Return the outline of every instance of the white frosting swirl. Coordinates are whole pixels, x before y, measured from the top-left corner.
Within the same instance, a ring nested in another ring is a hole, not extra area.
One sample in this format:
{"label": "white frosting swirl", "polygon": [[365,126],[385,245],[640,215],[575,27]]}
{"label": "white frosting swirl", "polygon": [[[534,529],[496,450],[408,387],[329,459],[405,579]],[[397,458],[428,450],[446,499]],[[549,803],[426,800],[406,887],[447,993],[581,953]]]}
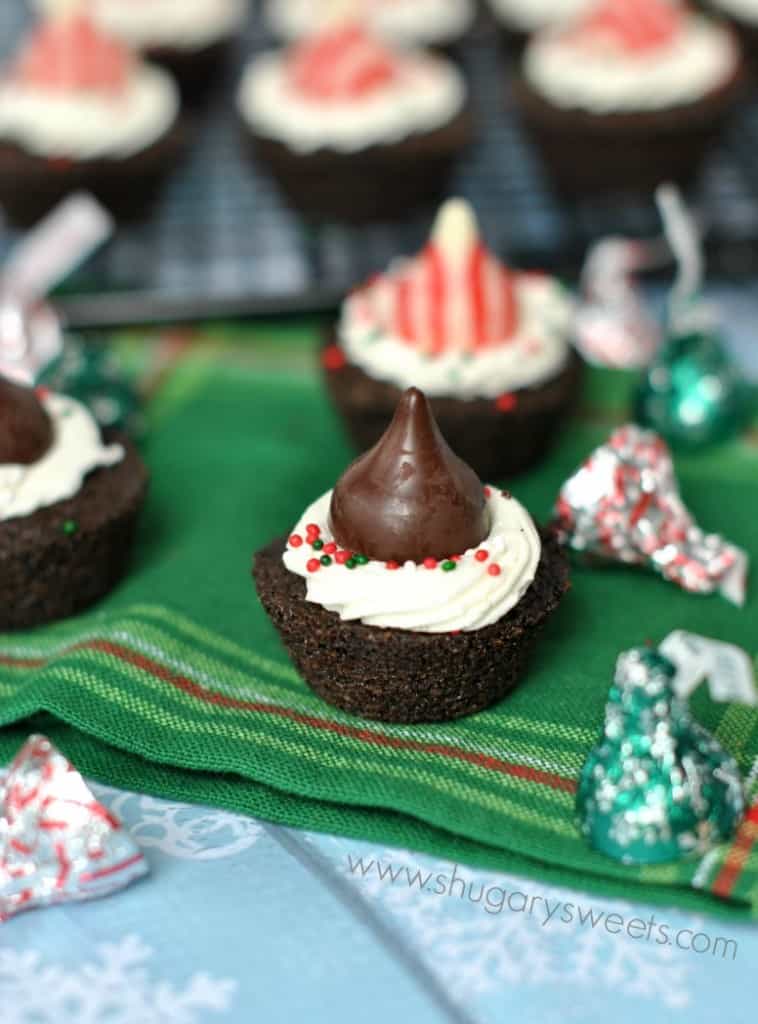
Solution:
{"label": "white frosting swirl", "polygon": [[746,22],[752,25],[758,25],[758,2],[755,0],[710,0],[711,6],[719,9],[728,15]]}
{"label": "white frosting swirl", "polygon": [[72,497],[79,492],[87,475],[96,469],[115,465],[125,457],[124,449],[119,445],[103,445],[97,424],[87,409],[72,398],[51,393],[43,398],[42,403],[51,421],[53,432],[52,444],[46,453],[32,465],[0,465],[0,521],[31,515],[36,511]]}
{"label": "white frosting swirl", "polygon": [[[299,548],[288,545],[283,557],[286,569],[306,579],[306,599],[339,615],[342,620],[359,620],[368,626],[432,633],[479,630],[499,621],[520,601],[534,580],[541,555],[541,542],[531,517],[518,501],[491,487],[486,503],[491,525],[489,534],[479,547],[463,554],[453,571],[446,572],[439,565],[433,569],[410,562],[395,570],[388,569],[383,562],[375,561],[350,569],[335,562],[314,572],[308,572],[307,563],[317,554],[305,540]],[[312,503],[293,531],[304,538],[306,524],[314,523],[320,526],[322,539],[327,543],[331,537],[328,523],[331,491]],[[476,550],[487,551],[487,560],[476,559]],[[500,568],[499,574],[493,575],[489,570],[494,564]]]}
{"label": "white frosting swirl", "polygon": [[561,30],[548,30],[535,36],[526,47],[523,66],[525,77],[534,89],[556,106],[564,108],[579,108],[595,113],[655,110],[696,102],[728,82],[738,66],[739,50],[730,29],[706,18],[687,14],[684,23],[670,44],[642,53],[627,53],[579,44],[576,38]]}
{"label": "white frosting swirl", "polygon": [[[445,45],[455,40],[468,30],[474,18],[475,4],[470,0],[364,0],[365,14],[371,27],[389,41],[404,45]],[[264,11],[266,21],[273,33],[288,41],[310,35],[319,30],[323,23],[324,13],[321,5],[313,0],[266,0]]]}
{"label": "white frosting swirl", "polygon": [[[361,290],[350,296],[344,304],[338,332],[339,342],[349,361],[376,379],[389,382],[403,389],[416,385],[430,396],[453,396],[461,399],[492,398],[521,389],[539,386],[562,371],[568,360],[571,349],[569,338],[573,322],[574,307],[571,298],[557,280],[543,275],[519,274],[514,281],[518,311],[518,328],[505,343],[471,351],[450,349],[435,355],[426,354],[418,347],[388,333],[371,315],[373,304],[365,304]],[[401,267],[407,261],[397,261]]]}
{"label": "white frosting swirl", "polygon": [[15,80],[7,80],[0,84],[0,139],[11,141],[35,155],[83,160],[105,157],[123,158],[146,149],[167,133],[176,120],[180,106],[178,91],[171,77],[160,69],[142,64],[135,70],[125,91],[116,95],[93,91],[55,91]]}
{"label": "white frosting swirl", "polygon": [[92,13],[102,27],[130,44],[133,48],[142,50],[154,47],[167,47],[189,50],[199,49],[229,37],[244,23],[248,8],[246,0],[143,0],[92,0]]}
{"label": "white frosting swirl", "polygon": [[243,118],[256,133],[282,142],[297,152],[308,153],[326,147],[343,152],[356,152],[376,144],[394,143],[414,134],[433,130],[451,121],[463,108],[466,98],[466,86],[462,75],[450,61],[421,53],[397,56],[402,72],[391,83],[361,96],[342,101],[318,102],[299,95],[289,84],[285,53],[267,53],[253,60],[246,69],[238,93],[238,105]]}
{"label": "white frosting swirl", "polygon": [[487,0],[497,18],[507,25],[519,31],[530,34],[540,29],[572,19],[590,7],[594,0]]}

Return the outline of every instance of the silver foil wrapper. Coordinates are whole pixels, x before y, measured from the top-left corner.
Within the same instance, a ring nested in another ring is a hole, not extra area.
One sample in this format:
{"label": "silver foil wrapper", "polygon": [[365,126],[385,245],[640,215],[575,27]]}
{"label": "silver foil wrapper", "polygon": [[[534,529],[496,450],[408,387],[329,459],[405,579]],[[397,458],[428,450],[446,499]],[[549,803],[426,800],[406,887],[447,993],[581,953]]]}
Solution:
{"label": "silver foil wrapper", "polygon": [[147,865],[138,847],[110,812],[97,801],[81,776],[47,738],[35,734],[27,741],[4,776],[0,776],[0,922],[21,911],[61,903],[103,897],[122,888],[147,873]]}
{"label": "silver foil wrapper", "polygon": [[745,599],[748,559],[744,551],[715,534],[707,534],[698,526],[681,498],[669,449],[659,435],[632,424],[617,429],[562,486],[555,509],[556,524],[560,541],[574,551],[611,561],[646,566],[687,591],[703,594],[720,593],[734,604],[742,605]]}
{"label": "silver foil wrapper", "polygon": [[620,369],[636,369],[649,365],[661,343],[662,337],[661,328],[649,310],[636,275],[661,261],[659,245],[617,237],[601,239],[591,248],[582,273],[581,298],[576,310],[574,327],[575,343],[582,356],[592,365]]}

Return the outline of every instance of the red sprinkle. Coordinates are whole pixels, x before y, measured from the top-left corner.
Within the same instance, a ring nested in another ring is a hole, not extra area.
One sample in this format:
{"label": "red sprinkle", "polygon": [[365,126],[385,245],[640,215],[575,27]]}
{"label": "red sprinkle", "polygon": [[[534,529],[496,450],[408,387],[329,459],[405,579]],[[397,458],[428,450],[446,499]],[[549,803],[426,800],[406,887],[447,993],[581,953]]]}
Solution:
{"label": "red sprinkle", "polygon": [[289,539],[289,543],[291,547],[295,548],[299,548],[303,544],[303,540],[301,536],[297,534],[292,534]]}
{"label": "red sprinkle", "polygon": [[486,561],[489,556],[488,550],[480,549],[476,551],[475,557],[477,561],[482,562]]}
{"label": "red sprinkle", "polygon": [[320,535],[321,531],[320,527],[316,524],[311,523],[306,526],[306,533],[310,538],[311,535],[317,537]]}
{"label": "red sprinkle", "polygon": [[329,346],[322,351],[322,362],[324,367],[330,371],[336,371],[343,368],[346,364],[346,358],[344,353],[338,345],[334,344]]}
{"label": "red sprinkle", "polygon": [[491,495],[491,488],[488,486],[484,486],[483,490],[484,492],[484,496],[488,499]]}
{"label": "red sprinkle", "polygon": [[308,572],[315,573],[320,568],[321,564],[319,559],[313,558],[308,561],[306,567]]}
{"label": "red sprinkle", "polygon": [[494,577],[498,577],[501,573],[501,569],[499,565],[492,563],[488,568],[488,574]]}
{"label": "red sprinkle", "polygon": [[398,570],[400,567],[399,563],[393,560],[391,560],[385,563],[388,570]]}
{"label": "red sprinkle", "polygon": [[337,551],[334,557],[336,562],[341,565],[345,564],[352,556],[352,552],[344,550],[339,550],[341,551]]}
{"label": "red sprinkle", "polygon": [[456,563],[461,561],[462,557],[461,555],[451,555],[449,560],[456,562]]}
{"label": "red sprinkle", "polygon": [[337,546],[335,542],[329,542],[324,545],[323,549],[323,553],[327,555],[333,555],[337,550]]}
{"label": "red sprinkle", "polygon": [[436,568],[438,563],[436,559],[430,557],[423,560],[423,564],[425,568],[431,570]]}
{"label": "red sprinkle", "polygon": [[495,403],[497,410],[503,413],[508,413],[513,411],[517,404],[517,399],[515,395],[511,393],[506,393],[498,397]]}

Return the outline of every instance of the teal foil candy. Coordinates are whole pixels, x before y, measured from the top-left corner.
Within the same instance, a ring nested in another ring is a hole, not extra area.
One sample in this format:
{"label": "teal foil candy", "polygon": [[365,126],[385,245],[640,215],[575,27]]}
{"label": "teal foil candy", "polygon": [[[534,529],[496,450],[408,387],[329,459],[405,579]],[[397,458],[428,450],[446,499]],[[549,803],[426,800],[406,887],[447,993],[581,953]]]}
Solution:
{"label": "teal foil candy", "polygon": [[693,332],[668,339],[647,371],[636,400],[636,419],[643,425],[651,427],[676,446],[696,448],[727,439],[737,434],[745,414],[746,391],[736,366],[716,336],[702,332]]}
{"label": "teal foil candy", "polygon": [[51,389],[68,395],[87,406],[103,430],[118,430],[125,431],[135,437],[141,436],[144,428],[140,399],[134,388],[121,371],[116,361],[107,346],[86,343],[79,338],[68,335],[61,357],[40,377],[39,383]]}
{"label": "teal foil candy", "polygon": [[673,692],[674,665],[655,650],[642,648],[623,653],[618,659],[614,683],[609,693],[603,737],[589,756],[581,774],[576,805],[579,826],[593,848],[627,864],[653,864],[676,860],[691,854],[702,855],[713,846],[731,838],[744,812],[743,792],[737,764],[692,717],[685,701]]}

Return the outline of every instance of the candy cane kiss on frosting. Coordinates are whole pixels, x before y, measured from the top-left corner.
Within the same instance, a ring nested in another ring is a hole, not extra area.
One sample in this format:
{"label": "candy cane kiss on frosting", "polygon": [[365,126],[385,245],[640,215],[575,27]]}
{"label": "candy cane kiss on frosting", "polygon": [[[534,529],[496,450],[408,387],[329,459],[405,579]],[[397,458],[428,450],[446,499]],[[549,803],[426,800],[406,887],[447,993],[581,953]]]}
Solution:
{"label": "candy cane kiss on frosting", "polygon": [[179,95],[171,76],[140,61],[123,42],[105,32],[89,15],[86,5],[60,0],[33,29],[10,68],[10,72],[0,83],[0,140],[10,142],[35,155],[58,159],[86,160],[101,157],[124,158],[148,148],[172,129],[179,112]]}
{"label": "candy cane kiss on frosting", "polygon": [[376,276],[349,296],[342,310],[338,339],[348,359],[373,377],[403,386],[419,385],[430,395],[449,395],[463,398],[490,397],[539,384],[561,372],[569,357],[572,304],[560,283],[546,275],[522,274],[504,265],[484,244],[473,208],[462,199],[451,199],[441,207],[427,245],[413,258],[396,261],[387,272]]}
{"label": "candy cane kiss on frosting", "polygon": [[452,61],[421,51],[396,48],[379,38],[363,22],[346,17],[343,13],[328,19],[325,27],[286,49],[263,53],[248,63],[238,91],[238,103],[243,120],[256,133],[282,142],[296,152],[309,153],[326,147],[344,154],[360,151],[375,145],[395,145],[412,135],[433,132],[454,120],[465,107],[467,92],[464,77]]}
{"label": "candy cane kiss on frosting", "polygon": [[741,56],[734,36],[728,27],[700,14],[676,0],[603,0],[568,26],[542,31],[531,38],[524,55],[523,73],[530,86],[557,107],[588,110],[593,113],[657,110],[697,102],[728,83],[737,71]]}

